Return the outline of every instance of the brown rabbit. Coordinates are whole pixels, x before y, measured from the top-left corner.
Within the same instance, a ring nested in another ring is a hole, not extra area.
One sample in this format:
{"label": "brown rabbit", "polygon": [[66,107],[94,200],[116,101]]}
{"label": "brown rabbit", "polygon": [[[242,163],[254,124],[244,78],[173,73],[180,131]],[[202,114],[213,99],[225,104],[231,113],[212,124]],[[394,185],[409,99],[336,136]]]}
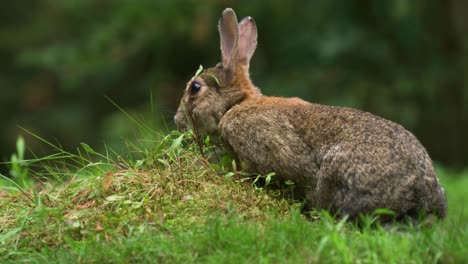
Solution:
{"label": "brown rabbit", "polygon": [[253,85],[249,77],[249,63],[257,44],[257,30],[253,18],[247,17],[238,22],[235,12],[229,8],[223,12],[219,22],[222,62],[194,77],[189,81],[175,118],[176,123],[181,130],[187,127],[190,118],[200,133],[219,136],[232,150],[249,172],[262,173],[276,172],[282,179],[293,181],[300,190],[309,206],[319,209],[327,209],[353,218],[362,213],[370,213],[379,208],[392,209],[398,217],[423,213],[432,213],[443,219],[446,215],[447,205],[444,190],[437,179],[430,157],[415,136],[398,124],[359,110],[315,104],[296,98],[287,98],[263,96],[258,88]]}

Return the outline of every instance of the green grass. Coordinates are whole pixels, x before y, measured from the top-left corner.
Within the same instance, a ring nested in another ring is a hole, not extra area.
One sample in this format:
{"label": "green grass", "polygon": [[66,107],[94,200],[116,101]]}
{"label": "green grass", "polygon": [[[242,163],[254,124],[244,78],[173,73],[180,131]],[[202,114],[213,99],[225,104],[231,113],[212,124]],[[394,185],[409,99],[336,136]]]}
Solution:
{"label": "green grass", "polygon": [[[428,227],[395,224],[384,228],[374,224],[369,216],[361,227],[332,217],[325,212],[316,212],[311,219],[298,212],[300,205],[283,198],[288,192],[253,186],[252,181],[245,178],[227,158],[216,157],[216,151],[204,151],[216,162],[208,163],[198,150],[198,145],[190,142],[190,135],[174,132],[157,141],[145,142],[140,146],[130,145],[127,156],[114,158],[109,149],[103,156],[84,143],[76,154],[61,151],[57,146],[58,154],[29,161],[15,161],[16,171],[26,171],[36,184],[29,187],[14,180],[5,180],[0,191],[0,263],[7,263],[193,263],[462,263],[467,261],[467,231],[468,213],[464,205],[467,199],[468,175],[439,169],[438,173],[448,196],[449,210],[447,219]],[[24,183],[24,172],[21,177]]]}

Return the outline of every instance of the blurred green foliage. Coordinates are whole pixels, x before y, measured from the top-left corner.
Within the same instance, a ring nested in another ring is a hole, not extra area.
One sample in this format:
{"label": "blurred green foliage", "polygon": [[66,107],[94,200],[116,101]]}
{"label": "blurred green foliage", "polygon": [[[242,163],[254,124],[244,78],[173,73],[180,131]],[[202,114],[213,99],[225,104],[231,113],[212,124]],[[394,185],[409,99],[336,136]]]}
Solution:
{"label": "blurred green foliage", "polygon": [[[105,96],[110,98],[131,114],[159,129],[173,126],[172,118],[186,82],[195,72],[200,64],[208,68],[219,60],[217,20],[224,7],[233,7],[240,18],[249,15],[255,18],[259,29],[259,45],[252,61],[252,78],[265,94],[300,97],[313,102],[361,108],[400,123],[417,135],[435,161],[459,167],[468,165],[468,18],[465,14],[468,4],[462,1],[450,0],[400,0],[390,1],[364,0],[268,1],[108,0],[30,0],[3,2],[0,11],[0,158],[7,161],[14,150],[17,135],[23,133],[18,126],[24,127],[48,139],[56,139],[67,149],[84,142],[97,147],[102,141],[117,148],[121,137],[133,137],[133,126]],[[41,148],[25,134],[28,147],[36,151]]]}

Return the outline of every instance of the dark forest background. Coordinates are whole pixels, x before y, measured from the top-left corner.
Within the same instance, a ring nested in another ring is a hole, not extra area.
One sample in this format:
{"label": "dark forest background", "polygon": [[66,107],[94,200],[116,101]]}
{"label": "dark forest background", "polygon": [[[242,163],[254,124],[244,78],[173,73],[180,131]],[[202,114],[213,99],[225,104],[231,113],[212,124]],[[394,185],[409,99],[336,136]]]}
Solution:
{"label": "dark forest background", "polygon": [[259,44],[251,65],[252,79],[267,95],[297,96],[313,102],[363,109],[402,124],[419,138],[436,162],[456,168],[468,166],[468,1],[446,0],[405,0],[383,1],[372,0],[260,1],[104,0],[27,0],[2,2],[0,11],[0,161],[8,161],[15,148],[16,137],[23,134],[30,149],[39,153],[44,145],[20,129],[25,128],[68,149],[74,149],[82,141],[98,149],[106,144],[119,150],[124,139],[137,137],[134,124],[108,100],[106,96],[135,117],[162,131],[174,128],[172,118],[186,82],[201,65],[208,67],[218,62],[220,54],[217,21],[224,7],[233,7],[240,18],[250,15],[255,18],[259,32]]}

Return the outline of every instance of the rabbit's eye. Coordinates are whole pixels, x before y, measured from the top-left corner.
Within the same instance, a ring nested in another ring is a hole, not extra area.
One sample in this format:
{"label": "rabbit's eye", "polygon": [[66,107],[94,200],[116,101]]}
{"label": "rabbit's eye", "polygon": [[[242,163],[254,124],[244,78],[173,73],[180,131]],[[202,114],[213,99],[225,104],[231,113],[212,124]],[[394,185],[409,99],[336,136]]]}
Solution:
{"label": "rabbit's eye", "polygon": [[191,83],[191,93],[192,95],[198,93],[202,86],[200,83],[194,81],[194,82]]}

